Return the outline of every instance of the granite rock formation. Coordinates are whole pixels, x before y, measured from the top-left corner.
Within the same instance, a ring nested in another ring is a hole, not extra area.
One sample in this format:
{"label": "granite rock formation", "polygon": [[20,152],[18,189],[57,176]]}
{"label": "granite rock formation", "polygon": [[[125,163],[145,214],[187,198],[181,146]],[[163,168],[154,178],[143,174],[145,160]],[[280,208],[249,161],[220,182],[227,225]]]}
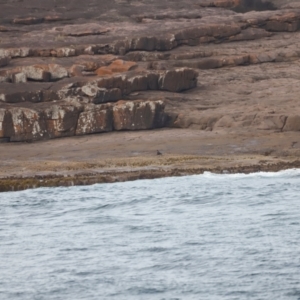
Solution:
{"label": "granite rock formation", "polygon": [[0,142],[28,141],[122,130],[141,130],[159,128],[164,126],[214,131],[260,130],[283,131],[300,131],[300,111],[297,104],[300,90],[298,69],[300,53],[298,46],[300,23],[300,7],[297,2],[278,0],[201,0],[173,1],[119,0],[53,1],[24,0],[20,2],[13,0],[0,0]]}

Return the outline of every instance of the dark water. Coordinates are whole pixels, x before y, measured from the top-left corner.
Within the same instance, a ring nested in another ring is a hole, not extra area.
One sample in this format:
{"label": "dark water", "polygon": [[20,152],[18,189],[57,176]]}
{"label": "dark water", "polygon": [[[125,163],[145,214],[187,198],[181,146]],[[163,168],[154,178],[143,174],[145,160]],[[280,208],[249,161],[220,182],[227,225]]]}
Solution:
{"label": "dark water", "polygon": [[216,175],[208,174],[193,176],[68,188],[40,189],[0,194],[0,299],[180,299],[300,299],[300,170],[291,170],[279,173],[243,175]]}

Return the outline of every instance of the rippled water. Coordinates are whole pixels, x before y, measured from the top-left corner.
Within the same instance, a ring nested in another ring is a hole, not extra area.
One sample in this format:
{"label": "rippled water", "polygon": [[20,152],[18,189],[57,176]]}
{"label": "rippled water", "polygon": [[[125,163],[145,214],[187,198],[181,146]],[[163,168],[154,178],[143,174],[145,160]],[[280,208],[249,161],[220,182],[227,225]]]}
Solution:
{"label": "rippled water", "polygon": [[277,173],[265,173],[245,175],[218,175],[208,174],[183,177],[66,188],[47,188],[0,194],[0,299],[180,299],[300,299],[300,170],[290,170]]}

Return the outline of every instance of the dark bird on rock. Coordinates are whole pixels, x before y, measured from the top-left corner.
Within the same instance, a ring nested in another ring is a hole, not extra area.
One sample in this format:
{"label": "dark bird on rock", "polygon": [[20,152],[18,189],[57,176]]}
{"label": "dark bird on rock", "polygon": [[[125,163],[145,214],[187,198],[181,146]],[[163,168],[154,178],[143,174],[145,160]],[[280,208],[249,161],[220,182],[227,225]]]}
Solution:
{"label": "dark bird on rock", "polygon": [[157,155],[162,155],[162,154],[158,149],[157,151]]}

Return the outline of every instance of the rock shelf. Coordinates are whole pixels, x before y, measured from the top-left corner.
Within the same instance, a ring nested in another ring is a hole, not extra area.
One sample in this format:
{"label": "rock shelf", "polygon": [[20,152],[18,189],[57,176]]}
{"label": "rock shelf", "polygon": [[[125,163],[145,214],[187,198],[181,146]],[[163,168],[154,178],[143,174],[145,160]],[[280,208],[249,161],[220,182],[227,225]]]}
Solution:
{"label": "rock shelf", "polygon": [[[78,1],[0,0],[0,143],[19,142],[28,142],[118,131],[135,131],[168,127],[174,130],[194,130],[216,134],[232,134],[242,139],[248,131],[258,134],[300,132],[300,111],[298,102],[300,91],[299,76],[300,4],[295,0],[189,0],[183,1],[147,0],[92,0]],[[299,142],[292,140],[294,146]]]}

